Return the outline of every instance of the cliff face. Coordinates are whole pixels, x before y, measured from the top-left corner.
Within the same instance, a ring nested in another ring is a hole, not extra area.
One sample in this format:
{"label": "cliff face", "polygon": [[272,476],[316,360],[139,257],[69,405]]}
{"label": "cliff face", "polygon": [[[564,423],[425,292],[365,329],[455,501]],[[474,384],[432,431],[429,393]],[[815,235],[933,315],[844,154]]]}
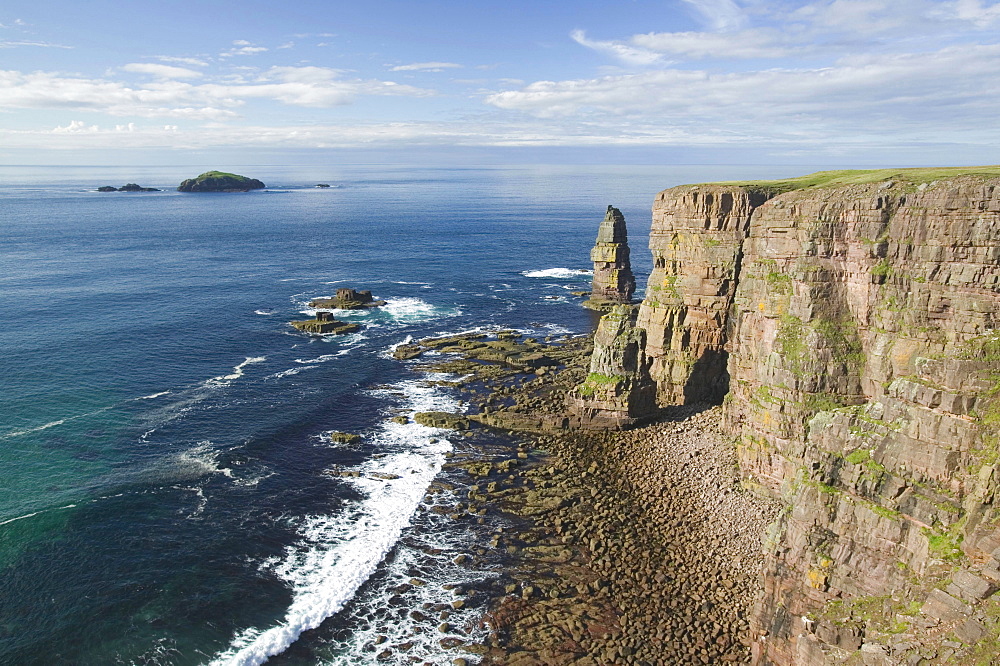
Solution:
{"label": "cliff face", "polygon": [[687,186],[660,192],[654,206],[651,241],[655,265],[637,323],[647,332],[645,350],[661,405],[723,400],[725,427],[733,437],[746,485],[785,499],[788,509],[773,528],[766,555],[764,592],[751,623],[760,639],[753,647],[756,663],[793,664],[859,663],[892,664],[956,657],[960,663],[988,663],[998,648],[1000,561],[996,425],[999,421],[1000,340],[995,332],[1000,326],[1000,178],[966,174],[932,180],[925,172],[903,170],[892,177],[849,177],[856,182],[794,189],[797,183]]}

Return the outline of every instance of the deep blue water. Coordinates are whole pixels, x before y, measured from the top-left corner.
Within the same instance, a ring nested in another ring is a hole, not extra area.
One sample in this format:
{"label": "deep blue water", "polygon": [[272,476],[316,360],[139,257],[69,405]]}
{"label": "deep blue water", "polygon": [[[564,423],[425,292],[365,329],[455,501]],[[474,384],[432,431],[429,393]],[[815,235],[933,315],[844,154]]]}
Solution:
{"label": "deep blue water", "polygon": [[[794,175],[802,170],[738,167],[558,167],[421,169],[380,166],[307,168],[220,166],[267,182],[268,191],[232,194],[180,194],[172,188],[204,168],[0,167],[0,647],[2,664],[258,664],[372,664],[383,647],[407,642],[418,663],[447,663],[460,654],[441,648],[433,617],[426,632],[408,611],[449,598],[441,584],[471,584],[496,572],[454,565],[450,560],[477,536],[417,507],[452,446],[447,432],[388,421],[399,410],[462,409],[457,394],[421,384],[422,377],[387,353],[405,339],[476,329],[517,328],[538,336],[588,330],[593,319],[568,292],[588,286],[589,251],[608,203],[619,207],[628,219],[634,270],[642,286],[649,271],[649,208],[657,190],[683,182]],[[343,316],[363,325],[358,334],[321,339],[301,335],[289,326],[313,297],[331,295],[339,285],[373,290],[387,308]],[[96,186],[129,182],[164,188],[160,193],[96,193]],[[477,609],[453,615],[458,639],[476,638]],[[337,445],[322,436],[331,429],[363,434],[360,446]],[[360,471],[357,480],[330,475],[333,468]],[[404,590],[399,586],[415,576],[430,583]]]}

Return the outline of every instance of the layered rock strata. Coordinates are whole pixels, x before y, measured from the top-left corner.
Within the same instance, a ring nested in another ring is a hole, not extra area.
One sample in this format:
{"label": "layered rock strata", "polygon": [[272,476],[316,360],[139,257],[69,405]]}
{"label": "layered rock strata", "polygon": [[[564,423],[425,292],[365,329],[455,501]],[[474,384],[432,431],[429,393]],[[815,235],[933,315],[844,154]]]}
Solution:
{"label": "layered rock strata", "polygon": [[647,332],[646,352],[651,362],[651,374],[657,384],[659,401],[663,404],[686,404],[720,401],[728,390],[726,339],[727,314],[733,301],[742,255],[742,246],[753,210],[767,199],[767,193],[750,188],[734,188],[722,186],[687,186],[661,192],[655,200],[649,245],[653,255],[653,267],[637,324]]}
{"label": "layered rock strata", "polygon": [[606,215],[599,228],[596,244],[591,251],[591,259],[594,263],[594,274],[590,299],[583,304],[593,309],[604,310],[612,308],[615,304],[631,303],[635,287],[635,279],[631,269],[626,223],[623,214],[616,208],[608,206]]}
{"label": "layered rock strata", "polygon": [[661,405],[724,401],[724,428],[734,439],[744,483],[785,501],[787,508],[772,530],[765,555],[764,593],[752,619],[756,664],[897,663],[988,663],[1000,649],[1000,544],[996,424],[1000,422],[1000,338],[1000,178],[995,174],[904,170],[893,173],[818,174],[798,181],[679,187],[658,194],[650,242],[655,265],[637,323],[646,333],[644,351]]}
{"label": "layered rock strata", "polygon": [[655,386],[649,374],[649,369],[643,351],[646,333],[635,325],[636,317],[635,307],[620,305],[602,317],[594,337],[594,348],[589,373],[584,381],[567,395],[567,405],[570,412],[579,418],[579,425],[586,428],[617,429],[631,427],[648,419],[656,413]]}

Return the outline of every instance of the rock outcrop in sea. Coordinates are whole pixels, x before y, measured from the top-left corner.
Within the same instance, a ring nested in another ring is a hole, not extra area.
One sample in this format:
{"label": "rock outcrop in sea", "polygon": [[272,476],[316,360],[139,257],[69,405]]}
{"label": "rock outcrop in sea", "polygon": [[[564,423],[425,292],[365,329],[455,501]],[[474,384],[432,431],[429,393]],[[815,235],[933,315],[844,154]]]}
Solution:
{"label": "rock outcrop in sea", "polygon": [[584,302],[585,306],[598,310],[609,310],[618,304],[631,303],[635,287],[635,279],[631,269],[626,223],[624,217],[618,209],[609,205],[606,215],[599,228],[596,244],[591,251],[591,259],[594,263],[594,273],[590,298]]}
{"label": "rock outcrop in sea", "polygon": [[265,189],[265,184],[259,180],[240,175],[217,171],[208,171],[194,178],[185,180],[178,186],[177,190],[183,192],[244,192],[256,189]]}
{"label": "rock outcrop in sea", "polygon": [[374,299],[370,290],[357,291],[350,288],[339,288],[334,297],[315,299],[309,302],[309,306],[314,308],[333,309],[361,309],[379,307],[386,305],[387,301]]}
{"label": "rock outcrop in sea", "polygon": [[128,183],[120,188],[116,188],[113,186],[102,186],[96,189],[99,192],[157,192],[162,191],[158,188],[144,187],[134,183]]}
{"label": "rock outcrop in sea", "polygon": [[345,322],[335,319],[332,313],[328,312],[317,312],[314,319],[289,322],[292,326],[301,331],[315,335],[336,335],[350,333],[360,330],[360,324],[349,322]]}
{"label": "rock outcrop in sea", "polygon": [[[660,192],[654,205],[651,241],[655,264],[635,329],[624,312],[601,324],[595,346],[593,375],[647,367],[660,405],[723,403],[723,429],[734,439],[744,486],[782,500],[786,507],[767,538],[761,596],[751,619],[754,664],[819,664],[990,663],[1000,651],[1000,472],[1000,379],[1000,168],[819,173],[788,181],[681,186]],[[604,404],[645,404],[649,389],[636,375],[635,398],[614,392]],[[570,399],[579,409],[610,384],[588,380]]]}

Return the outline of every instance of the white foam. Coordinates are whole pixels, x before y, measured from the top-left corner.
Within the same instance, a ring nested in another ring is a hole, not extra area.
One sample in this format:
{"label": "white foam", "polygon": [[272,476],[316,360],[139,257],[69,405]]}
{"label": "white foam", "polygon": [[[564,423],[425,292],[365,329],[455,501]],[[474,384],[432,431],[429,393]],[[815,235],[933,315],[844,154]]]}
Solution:
{"label": "white foam", "polygon": [[[338,480],[353,485],[366,497],[353,507],[337,515],[307,517],[299,528],[300,540],[288,548],[280,560],[266,563],[266,567],[287,584],[292,592],[292,601],[281,621],[268,629],[249,628],[235,636],[229,648],[211,661],[212,666],[255,666],[284,651],[304,632],[318,627],[324,620],[340,611],[374,572],[399,539],[451,448],[450,442],[440,437],[444,431],[413,423],[405,424],[385,422],[374,436],[379,446],[390,453],[385,457],[371,460],[356,469],[364,476]],[[417,380],[396,384],[393,390],[402,390],[407,396],[408,407],[417,410],[457,408],[457,402],[434,387],[422,387]],[[365,478],[375,473],[383,478]]]}
{"label": "white foam", "polygon": [[303,371],[319,367],[316,365],[302,365],[304,366],[295,367],[269,375],[264,378],[265,380],[278,379],[289,376],[295,375]]}
{"label": "white foam", "polygon": [[458,307],[436,306],[416,297],[404,297],[388,300],[386,305],[379,310],[396,322],[406,324],[421,323],[437,319],[461,315],[462,311]]}
{"label": "white foam", "polygon": [[160,392],[136,398],[136,400],[148,400],[153,399],[167,395],[171,393],[169,390]]}
{"label": "white foam", "polygon": [[258,309],[253,312],[258,315],[268,316],[276,314],[275,313],[275,311],[270,309]]}
{"label": "white foam", "polygon": [[108,406],[89,412],[52,421],[38,426],[10,432],[0,435],[0,439],[6,439],[25,435],[42,431],[62,425],[68,422],[96,415],[109,410],[112,406]]}
{"label": "white foam", "polygon": [[214,443],[209,440],[202,440],[192,447],[170,458],[166,463],[166,468],[163,472],[176,479],[186,479],[197,478],[211,474],[219,473],[229,478],[234,477],[231,469],[219,467],[219,452],[215,447]]}
{"label": "white foam", "polygon": [[593,270],[580,269],[558,268],[530,271],[522,271],[523,276],[533,278],[558,278],[562,279],[571,278],[593,274]]}
{"label": "white foam", "polygon": [[267,358],[263,356],[259,357],[248,357],[242,362],[233,368],[232,372],[228,374],[215,377],[210,379],[205,382],[206,385],[218,386],[220,385],[225,386],[244,375],[244,370],[247,366],[264,362]]}
{"label": "white foam", "polygon": [[63,510],[77,507],[77,504],[70,504],[64,506],[41,510],[19,516],[2,521],[0,521],[0,526],[36,516],[42,513],[46,513],[50,511]]}

